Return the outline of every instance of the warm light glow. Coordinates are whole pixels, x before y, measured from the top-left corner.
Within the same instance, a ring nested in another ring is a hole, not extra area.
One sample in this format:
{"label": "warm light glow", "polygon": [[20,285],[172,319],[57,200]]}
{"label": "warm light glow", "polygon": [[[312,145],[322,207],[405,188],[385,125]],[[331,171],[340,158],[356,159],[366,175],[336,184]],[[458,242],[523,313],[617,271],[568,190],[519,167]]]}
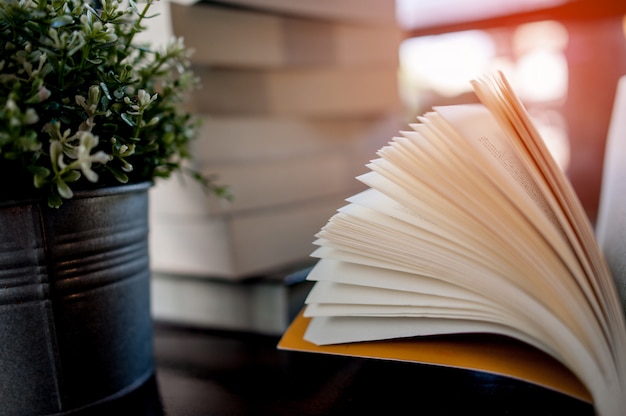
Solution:
{"label": "warm light glow", "polygon": [[468,81],[477,77],[484,73],[489,62],[494,56],[495,47],[492,40],[486,33],[478,31],[463,32],[414,38],[404,41],[400,48],[400,63],[408,82],[425,87],[443,95],[451,96],[465,92],[470,88]]}
{"label": "warm light glow", "polygon": [[[468,31],[414,38],[404,41],[400,48],[402,97],[410,108],[427,111],[428,107],[438,102],[436,97],[452,97],[472,91],[470,81],[495,70],[503,71],[530,112],[536,107],[540,110],[534,120],[548,148],[561,168],[566,170],[570,160],[570,145],[565,121],[554,108],[566,98],[568,83],[568,65],[564,52],[568,42],[568,32],[562,24],[552,21],[545,21],[521,25],[510,32],[510,36],[502,36],[502,32]],[[447,104],[455,100],[443,99]]]}
{"label": "warm light glow", "polygon": [[490,18],[541,9],[560,5],[565,3],[569,0],[482,0],[478,1],[462,0],[396,0],[397,19],[402,28],[420,28]]}
{"label": "warm light glow", "polygon": [[543,102],[564,99],[567,93],[568,73],[568,67],[566,58],[563,52],[568,42],[568,35],[566,30],[559,22],[545,21],[521,25],[514,31],[513,50],[517,57],[516,74],[520,96],[527,101]]}
{"label": "warm light glow", "polygon": [[516,55],[520,56],[531,51],[539,48],[547,50],[558,51],[563,51],[567,45],[569,36],[566,29],[561,23],[554,21],[540,21],[521,25],[515,29],[513,40],[513,48]]}
{"label": "warm light glow", "polygon": [[545,50],[536,50],[526,54],[517,61],[517,81],[519,84],[519,94],[521,98],[528,101],[543,102],[561,99],[566,96],[568,79],[567,74],[567,62],[565,57],[562,53]]}

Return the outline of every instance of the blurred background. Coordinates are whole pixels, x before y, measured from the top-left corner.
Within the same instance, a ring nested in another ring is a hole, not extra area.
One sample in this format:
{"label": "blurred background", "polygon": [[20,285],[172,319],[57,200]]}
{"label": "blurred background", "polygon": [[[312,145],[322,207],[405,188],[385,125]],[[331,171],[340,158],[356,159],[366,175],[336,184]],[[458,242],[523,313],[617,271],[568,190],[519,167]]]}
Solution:
{"label": "blurred background", "polygon": [[618,78],[626,72],[626,45],[624,37],[626,2],[573,0],[518,0],[510,1],[486,0],[474,3],[460,0],[424,1],[398,0],[398,21],[407,31],[407,36],[400,49],[401,63],[401,88],[404,99],[419,114],[435,102],[453,102],[468,99],[467,79],[474,78],[486,70],[499,69],[505,72],[536,122],[560,166],[566,171],[592,221],[596,219],[605,141]]}
{"label": "blurred background", "polygon": [[156,319],[184,324],[277,334],[287,326],[289,305],[299,305],[307,287],[302,278],[314,260],[309,257],[314,236],[346,198],[363,188],[353,177],[366,171],[365,165],[391,137],[433,106],[477,101],[468,81],[497,68],[505,73],[536,122],[554,156],[571,181],[592,223],[597,215],[604,149],[618,77],[626,73],[626,2],[607,0],[260,0],[193,1],[157,1],[158,16],[150,20],[146,40],[165,44],[172,35],[181,36],[195,52],[191,60],[204,86],[190,101],[190,107],[204,122],[194,153],[193,168],[218,175],[221,182],[230,186],[235,198],[231,204],[209,198],[191,182],[180,177],[157,185],[151,192],[151,241],[153,276],[153,308]]}

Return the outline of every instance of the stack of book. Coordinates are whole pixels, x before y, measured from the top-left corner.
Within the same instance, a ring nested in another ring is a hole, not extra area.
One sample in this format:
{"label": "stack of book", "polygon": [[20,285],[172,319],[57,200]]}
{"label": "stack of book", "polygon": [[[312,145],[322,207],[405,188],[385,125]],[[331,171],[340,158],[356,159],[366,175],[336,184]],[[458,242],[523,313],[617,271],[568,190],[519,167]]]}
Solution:
{"label": "stack of book", "polygon": [[353,178],[363,172],[372,154],[405,124],[398,89],[398,49],[403,34],[396,23],[394,2],[385,0],[352,1],[344,0],[318,2],[269,0],[230,0],[218,2],[168,3],[173,34],[184,38],[185,44],[195,50],[191,61],[203,87],[189,100],[193,112],[204,120],[200,136],[193,146],[194,168],[204,173],[218,175],[220,183],[228,185],[234,197],[232,202],[219,201],[209,196],[192,179],[179,177],[157,184],[151,195],[151,245],[155,292],[160,294],[154,303],[155,315],[163,319],[181,319],[186,301],[166,309],[172,297],[189,298],[175,293],[190,285],[173,284],[183,278],[199,286],[227,283],[250,289],[250,278],[264,283],[311,263],[310,254],[314,235],[336,209],[343,205],[345,197],[359,190],[362,185]]}

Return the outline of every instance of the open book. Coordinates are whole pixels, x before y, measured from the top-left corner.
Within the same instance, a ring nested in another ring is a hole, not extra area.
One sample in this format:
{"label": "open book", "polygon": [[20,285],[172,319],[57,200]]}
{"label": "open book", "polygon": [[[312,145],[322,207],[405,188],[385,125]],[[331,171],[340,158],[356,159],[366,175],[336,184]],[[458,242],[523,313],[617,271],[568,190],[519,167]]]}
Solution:
{"label": "open book", "polygon": [[521,378],[591,401],[600,415],[626,415],[626,330],[623,309],[613,278],[591,225],[565,175],[555,163],[524,108],[501,72],[471,82],[482,104],[435,107],[378,152],[379,157],[368,164],[370,171],[357,178],[370,188],[350,198],[318,234],[313,256],[320,258],[308,279],[316,281],[303,312],[281,339],[279,348],[433,363],[489,371]]}

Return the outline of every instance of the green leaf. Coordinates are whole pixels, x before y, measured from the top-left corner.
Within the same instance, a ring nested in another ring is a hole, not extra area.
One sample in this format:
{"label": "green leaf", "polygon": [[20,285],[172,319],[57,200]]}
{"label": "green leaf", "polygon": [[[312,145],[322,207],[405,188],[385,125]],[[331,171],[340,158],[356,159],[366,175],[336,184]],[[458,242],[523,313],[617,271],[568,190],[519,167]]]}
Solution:
{"label": "green leaf", "polygon": [[118,182],[123,183],[127,183],[129,179],[127,175],[122,171],[116,168],[110,166],[106,166],[107,170],[108,169]]}
{"label": "green leaf", "polygon": [[67,182],[75,182],[79,180],[81,176],[81,174],[79,171],[73,170],[64,175],[64,181]]}
{"label": "green leaf", "polygon": [[51,23],[51,27],[56,28],[62,27],[73,23],[73,20],[72,16],[68,15],[63,15],[57,17],[53,19]]}
{"label": "green leaf", "polygon": [[48,197],[48,206],[52,208],[59,208],[62,204],[63,202],[61,198],[57,194],[53,193],[51,193]]}
{"label": "green leaf", "polygon": [[121,116],[122,120],[126,122],[129,126],[134,127],[136,126],[136,124],[130,117],[128,113],[122,113]]}
{"label": "green leaf", "polygon": [[101,81],[100,86],[103,92],[108,100],[113,100],[113,98],[111,96],[111,95],[107,86],[103,81],[102,83]]}
{"label": "green leaf", "polygon": [[37,166],[29,168],[33,175],[34,187],[39,188],[44,186],[48,181],[48,177],[50,176],[50,170],[44,167]]}
{"label": "green leaf", "polygon": [[62,198],[69,199],[73,197],[73,192],[71,189],[63,180],[59,179],[59,180],[55,181],[56,188],[58,192],[58,193]]}

